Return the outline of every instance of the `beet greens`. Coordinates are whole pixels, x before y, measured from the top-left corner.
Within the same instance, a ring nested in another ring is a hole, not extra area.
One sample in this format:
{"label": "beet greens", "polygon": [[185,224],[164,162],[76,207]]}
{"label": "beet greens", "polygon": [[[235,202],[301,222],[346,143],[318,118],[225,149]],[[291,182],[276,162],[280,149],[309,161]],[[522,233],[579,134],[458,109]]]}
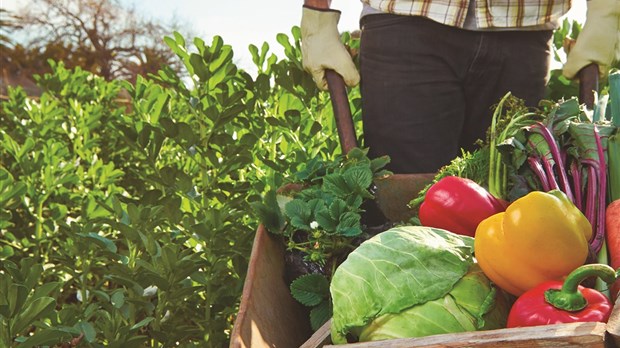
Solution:
{"label": "beet greens", "polygon": [[592,253],[598,253],[602,248],[605,234],[604,217],[606,205],[607,179],[606,147],[608,138],[616,131],[616,127],[610,122],[604,119],[594,122],[575,98],[556,103],[544,102],[541,111],[544,119],[522,128],[508,143],[512,144],[503,154],[517,175],[526,179],[520,180],[528,183],[531,190],[547,191],[557,189],[562,190],[584,214],[592,224],[593,237],[589,243]]}

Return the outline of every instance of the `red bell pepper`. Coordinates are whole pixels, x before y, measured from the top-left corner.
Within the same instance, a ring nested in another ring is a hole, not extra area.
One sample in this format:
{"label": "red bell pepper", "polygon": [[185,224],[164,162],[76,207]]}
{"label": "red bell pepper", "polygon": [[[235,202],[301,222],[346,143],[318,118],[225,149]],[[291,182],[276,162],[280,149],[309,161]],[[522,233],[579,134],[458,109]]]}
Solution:
{"label": "red bell pepper", "polygon": [[507,323],[508,328],[579,322],[607,322],[613,308],[611,301],[603,294],[596,290],[584,287],[579,284],[588,277],[597,276],[608,283],[612,283],[617,277],[613,268],[604,264],[587,264],[579,267],[569,274],[563,283],[559,281],[546,281],[526,292],[515,301],[508,316]]}
{"label": "red bell pepper", "polygon": [[422,225],[430,227],[441,228],[459,234],[473,237],[479,222],[497,213],[505,211],[509,203],[493,196],[484,188],[472,180],[454,176],[446,176],[431,186],[425,196],[424,200],[419,209],[419,218]]}

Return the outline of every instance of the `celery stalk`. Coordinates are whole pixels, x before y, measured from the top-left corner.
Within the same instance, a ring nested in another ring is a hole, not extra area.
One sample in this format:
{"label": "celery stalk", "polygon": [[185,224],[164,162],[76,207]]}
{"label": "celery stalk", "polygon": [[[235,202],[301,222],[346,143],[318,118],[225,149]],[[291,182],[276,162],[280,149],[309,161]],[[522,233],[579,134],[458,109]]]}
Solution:
{"label": "celery stalk", "polygon": [[[595,284],[595,289],[604,294],[609,298],[611,298],[611,294],[609,290],[609,285],[601,279],[597,277]],[[604,241],[601,249],[597,256],[597,262],[603,264],[609,264],[608,253],[606,241]]]}
{"label": "celery stalk", "polygon": [[609,190],[608,195],[608,203],[620,198],[620,131],[616,129],[616,133],[608,138],[607,146],[608,166],[608,186]]}
{"label": "celery stalk", "polygon": [[620,72],[617,71],[609,75],[609,89],[611,116],[611,121],[617,128],[615,133],[608,138],[607,150],[608,162],[608,171],[609,190],[608,203],[612,201],[620,198]]}
{"label": "celery stalk", "polygon": [[609,75],[609,96],[611,105],[611,121],[616,127],[620,127],[620,72],[615,72]]}

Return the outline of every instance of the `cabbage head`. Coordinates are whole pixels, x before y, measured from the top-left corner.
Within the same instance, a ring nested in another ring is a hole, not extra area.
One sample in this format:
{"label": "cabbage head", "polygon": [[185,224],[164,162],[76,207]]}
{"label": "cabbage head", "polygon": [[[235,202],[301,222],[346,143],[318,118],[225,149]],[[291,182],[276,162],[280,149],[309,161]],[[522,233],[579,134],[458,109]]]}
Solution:
{"label": "cabbage head", "polygon": [[494,286],[477,265],[473,253],[473,238],[459,235],[441,229],[416,226],[394,227],[362,243],[335,271],[330,286],[333,305],[333,314],[331,330],[332,342],[336,344],[347,343],[347,336],[359,341],[371,341],[500,328],[505,327],[509,305],[501,291]]}

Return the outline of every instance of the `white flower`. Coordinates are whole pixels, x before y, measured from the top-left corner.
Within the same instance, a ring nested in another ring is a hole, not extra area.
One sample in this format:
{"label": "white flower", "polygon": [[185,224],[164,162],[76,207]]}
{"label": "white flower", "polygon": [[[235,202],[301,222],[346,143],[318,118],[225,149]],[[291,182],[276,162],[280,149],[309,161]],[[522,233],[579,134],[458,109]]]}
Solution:
{"label": "white flower", "polygon": [[317,229],[319,226],[318,222],[314,221],[313,221],[310,223],[310,227],[313,229]]}
{"label": "white flower", "polygon": [[[88,299],[89,295],[89,291],[87,290],[78,290],[76,297],[79,302],[83,302],[84,298],[87,299]],[[83,291],[85,292],[85,296],[83,296]]]}
{"label": "white flower", "polygon": [[171,316],[171,314],[170,310],[167,310],[162,318],[160,322],[162,323],[167,321]]}
{"label": "white flower", "polygon": [[148,287],[143,290],[143,296],[145,297],[149,297],[154,295],[157,293],[158,287],[153,285]]}

